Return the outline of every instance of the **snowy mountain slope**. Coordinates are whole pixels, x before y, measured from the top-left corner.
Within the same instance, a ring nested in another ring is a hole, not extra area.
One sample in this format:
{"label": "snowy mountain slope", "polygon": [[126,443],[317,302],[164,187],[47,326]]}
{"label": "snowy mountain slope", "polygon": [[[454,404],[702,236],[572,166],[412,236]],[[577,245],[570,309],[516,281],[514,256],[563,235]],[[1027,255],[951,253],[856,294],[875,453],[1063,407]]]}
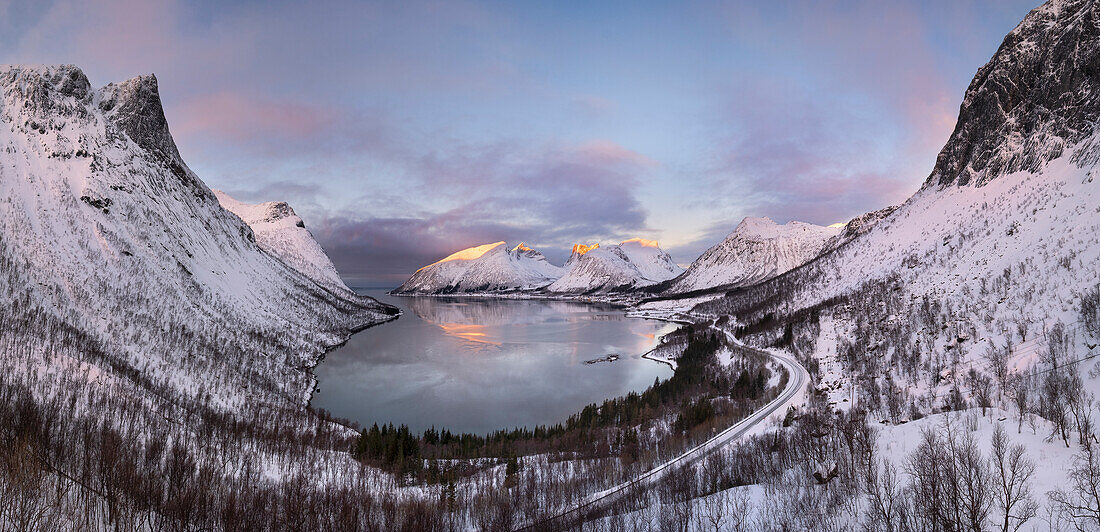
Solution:
{"label": "snowy mountain slope", "polygon": [[869,231],[879,222],[886,218],[896,210],[898,206],[892,206],[862,214],[852,219],[841,228],[840,232],[826,242],[822,252],[831,251],[845,244],[855,238]]}
{"label": "snowy mountain slope", "polygon": [[393,292],[399,294],[412,294],[416,293],[431,294],[528,290],[548,285],[562,275],[562,268],[549,263],[543,254],[526,246],[523,242],[509,250],[502,241],[459,251],[437,262],[420,269]]}
{"label": "snowy mountain slope", "polygon": [[236,200],[220,190],[212,190],[221,206],[241,218],[252,230],[257,244],[262,249],[279,258],[320,285],[333,289],[350,290],[344,283],[335,267],[292,208],[286,202],[267,202],[259,204],[248,204]]}
{"label": "snowy mountain slope", "polygon": [[674,263],[669,255],[659,248],[657,242],[632,238],[617,245],[603,246],[595,245],[591,246],[575,245],[564,274],[557,280],[545,288],[554,293],[588,293],[648,286],[673,278],[681,273],[682,269]]}
{"label": "snowy mountain slope", "polygon": [[[256,245],[251,228],[220,206],[214,195],[182,161],[164,118],[155,76],[143,76],[95,90],[80,70],[72,66],[0,66],[0,151],[0,231],[7,283],[0,283],[0,297],[6,304],[25,299],[103,345],[113,367],[133,367],[144,379],[183,397],[208,396],[207,405],[231,410],[245,407],[248,388],[280,396],[300,406],[312,390],[313,377],[300,369],[314,364],[328,346],[344,341],[351,330],[391,318],[394,309],[349,292],[325,289]],[[209,382],[221,382],[215,389],[205,387]]]}
{"label": "snowy mountain slope", "polygon": [[679,293],[724,286],[732,287],[753,284],[769,279],[798,266],[819,255],[826,247],[829,241],[839,235],[841,230],[835,227],[824,227],[793,221],[783,225],[777,224],[768,218],[746,217],[723,241],[710,248],[692,263],[684,274],[672,282],[665,293]]}
{"label": "snowy mountain slope", "polygon": [[[844,319],[842,342],[858,352],[877,348],[883,366],[902,373],[912,396],[933,392],[926,381],[929,368],[942,368],[958,360],[980,370],[986,366],[981,357],[990,347],[1003,348],[1007,342],[1022,343],[1060,323],[1074,324],[1081,294],[1100,279],[1100,185],[1093,177],[1100,139],[1094,129],[1100,106],[1094,91],[1100,82],[1100,38],[1094,21],[1100,18],[1098,2],[1051,1],[1033,11],[1009,35],[989,63],[981,68],[967,91],[956,127],[923,187],[905,203],[846,244],[785,275],[700,306],[702,312],[735,314],[743,322],[752,322],[771,312],[787,317],[811,306]],[[849,302],[835,307],[815,307],[840,296]],[[1076,356],[1089,351],[1077,336]]]}
{"label": "snowy mountain slope", "polygon": [[629,260],[638,270],[645,279],[656,281],[662,281],[671,279],[683,273],[684,269],[677,265],[667,253],[660,249],[657,241],[633,238],[619,244],[619,248],[625,253]]}

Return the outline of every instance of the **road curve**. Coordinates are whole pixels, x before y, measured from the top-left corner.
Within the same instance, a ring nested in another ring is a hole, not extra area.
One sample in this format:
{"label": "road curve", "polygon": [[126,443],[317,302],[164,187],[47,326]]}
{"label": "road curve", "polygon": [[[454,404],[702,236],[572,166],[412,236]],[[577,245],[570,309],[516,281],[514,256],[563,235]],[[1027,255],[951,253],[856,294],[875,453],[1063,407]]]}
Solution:
{"label": "road curve", "polygon": [[568,525],[571,520],[583,515],[608,508],[634,488],[649,486],[670,471],[690,464],[710,454],[743,435],[766,420],[774,413],[784,411],[798,399],[800,393],[809,381],[808,372],[794,359],[786,355],[764,351],[746,346],[738,341],[727,331],[723,331],[731,341],[739,348],[751,350],[769,357],[787,369],[789,375],[787,386],[776,398],[748,416],[704,442],[688,450],[682,454],[653,468],[634,479],[594,495],[584,502],[567,511],[534,523],[528,523],[516,529],[518,531],[542,528],[553,529]]}

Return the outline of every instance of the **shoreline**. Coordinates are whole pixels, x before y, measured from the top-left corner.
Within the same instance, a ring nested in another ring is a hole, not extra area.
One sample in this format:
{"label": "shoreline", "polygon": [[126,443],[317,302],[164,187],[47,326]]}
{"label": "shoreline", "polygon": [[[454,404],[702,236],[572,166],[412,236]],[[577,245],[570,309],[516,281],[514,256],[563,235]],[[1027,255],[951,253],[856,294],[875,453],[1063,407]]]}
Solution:
{"label": "shoreline", "polygon": [[623,308],[628,308],[640,303],[643,299],[593,296],[588,296],[576,294],[552,294],[529,292],[471,292],[443,294],[439,293],[408,293],[386,292],[386,294],[395,297],[406,297],[410,298],[419,297],[444,298],[494,299],[517,300],[533,300],[575,302],[594,304],[598,303]]}
{"label": "shoreline", "polygon": [[[624,318],[650,320],[682,325],[695,323],[681,310],[676,310],[643,315],[630,312],[632,304],[566,296],[551,296],[527,294],[397,294],[386,291],[387,296],[412,298],[421,297],[448,298],[446,297],[492,300],[506,299],[546,301],[561,301],[595,305],[604,305],[622,311]],[[342,342],[325,347],[325,352],[309,365],[300,368],[309,373],[312,383],[304,407],[316,415],[318,409],[311,403],[320,390],[318,378],[313,370],[322,363],[331,352],[346,345],[354,335],[371,328],[384,325],[398,319],[405,312],[399,312],[380,321],[349,327],[347,336]],[[661,345],[661,339],[675,331],[670,331],[657,338],[651,348],[637,356],[643,359],[667,366],[675,373],[676,369],[675,362],[651,356]],[[352,419],[334,419],[330,421],[340,425],[351,431],[358,432],[352,425],[361,423]],[[353,291],[379,290],[378,288],[368,288],[356,287]],[[587,365],[595,365],[586,360],[582,362]],[[620,355],[615,358],[620,359],[630,355]]]}

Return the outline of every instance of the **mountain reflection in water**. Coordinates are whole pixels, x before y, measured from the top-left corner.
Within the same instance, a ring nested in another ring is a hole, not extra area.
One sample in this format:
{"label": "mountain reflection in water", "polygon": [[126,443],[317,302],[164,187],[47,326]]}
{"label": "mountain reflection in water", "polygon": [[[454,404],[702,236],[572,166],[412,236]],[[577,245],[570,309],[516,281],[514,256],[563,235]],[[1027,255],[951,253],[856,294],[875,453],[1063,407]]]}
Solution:
{"label": "mountain reflection in water", "polygon": [[[373,423],[406,423],[416,432],[432,426],[481,433],[503,428],[561,422],[588,404],[648,387],[656,379],[671,376],[669,367],[638,357],[656,344],[657,339],[675,327],[668,323],[626,317],[623,312],[609,306],[559,301],[476,298],[392,297],[378,290],[364,292],[405,311],[399,320],[355,334],[347,344],[331,352],[315,369],[320,389],[311,404],[368,426]],[[584,361],[606,356],[611,353],[622,357],[611,363],[584,365]]]}

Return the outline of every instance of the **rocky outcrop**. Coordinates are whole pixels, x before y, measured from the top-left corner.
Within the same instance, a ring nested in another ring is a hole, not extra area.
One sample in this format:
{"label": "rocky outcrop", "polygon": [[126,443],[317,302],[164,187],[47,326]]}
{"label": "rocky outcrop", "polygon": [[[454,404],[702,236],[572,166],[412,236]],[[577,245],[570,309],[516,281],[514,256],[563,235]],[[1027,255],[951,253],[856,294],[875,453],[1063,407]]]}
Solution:
{"label": "rocky outcrop", "polygon": [[182,165],[182,160],[168,126],[161,101],[157,78],[151,74],[136,77],[118,84],[112,83],[103,88],[99,107],[106,115],[111,120],[142,148]]}
{"label": "rocky outcrop", "polygon": [[940,153],[925,186],[982,185],[1001,175],[1020,171],[1037,172],[1049,161],[1060,156],[1067,149],[1074,149],[1073,158],[1083,165],[1096,163],[1100,149],[1091,138],[1100,118],[1100,8],[1096,0],[1052,0],[1031,11],[1015,29],[1008,34],[990,61],[979,69],[966,92],[955,130]]}

